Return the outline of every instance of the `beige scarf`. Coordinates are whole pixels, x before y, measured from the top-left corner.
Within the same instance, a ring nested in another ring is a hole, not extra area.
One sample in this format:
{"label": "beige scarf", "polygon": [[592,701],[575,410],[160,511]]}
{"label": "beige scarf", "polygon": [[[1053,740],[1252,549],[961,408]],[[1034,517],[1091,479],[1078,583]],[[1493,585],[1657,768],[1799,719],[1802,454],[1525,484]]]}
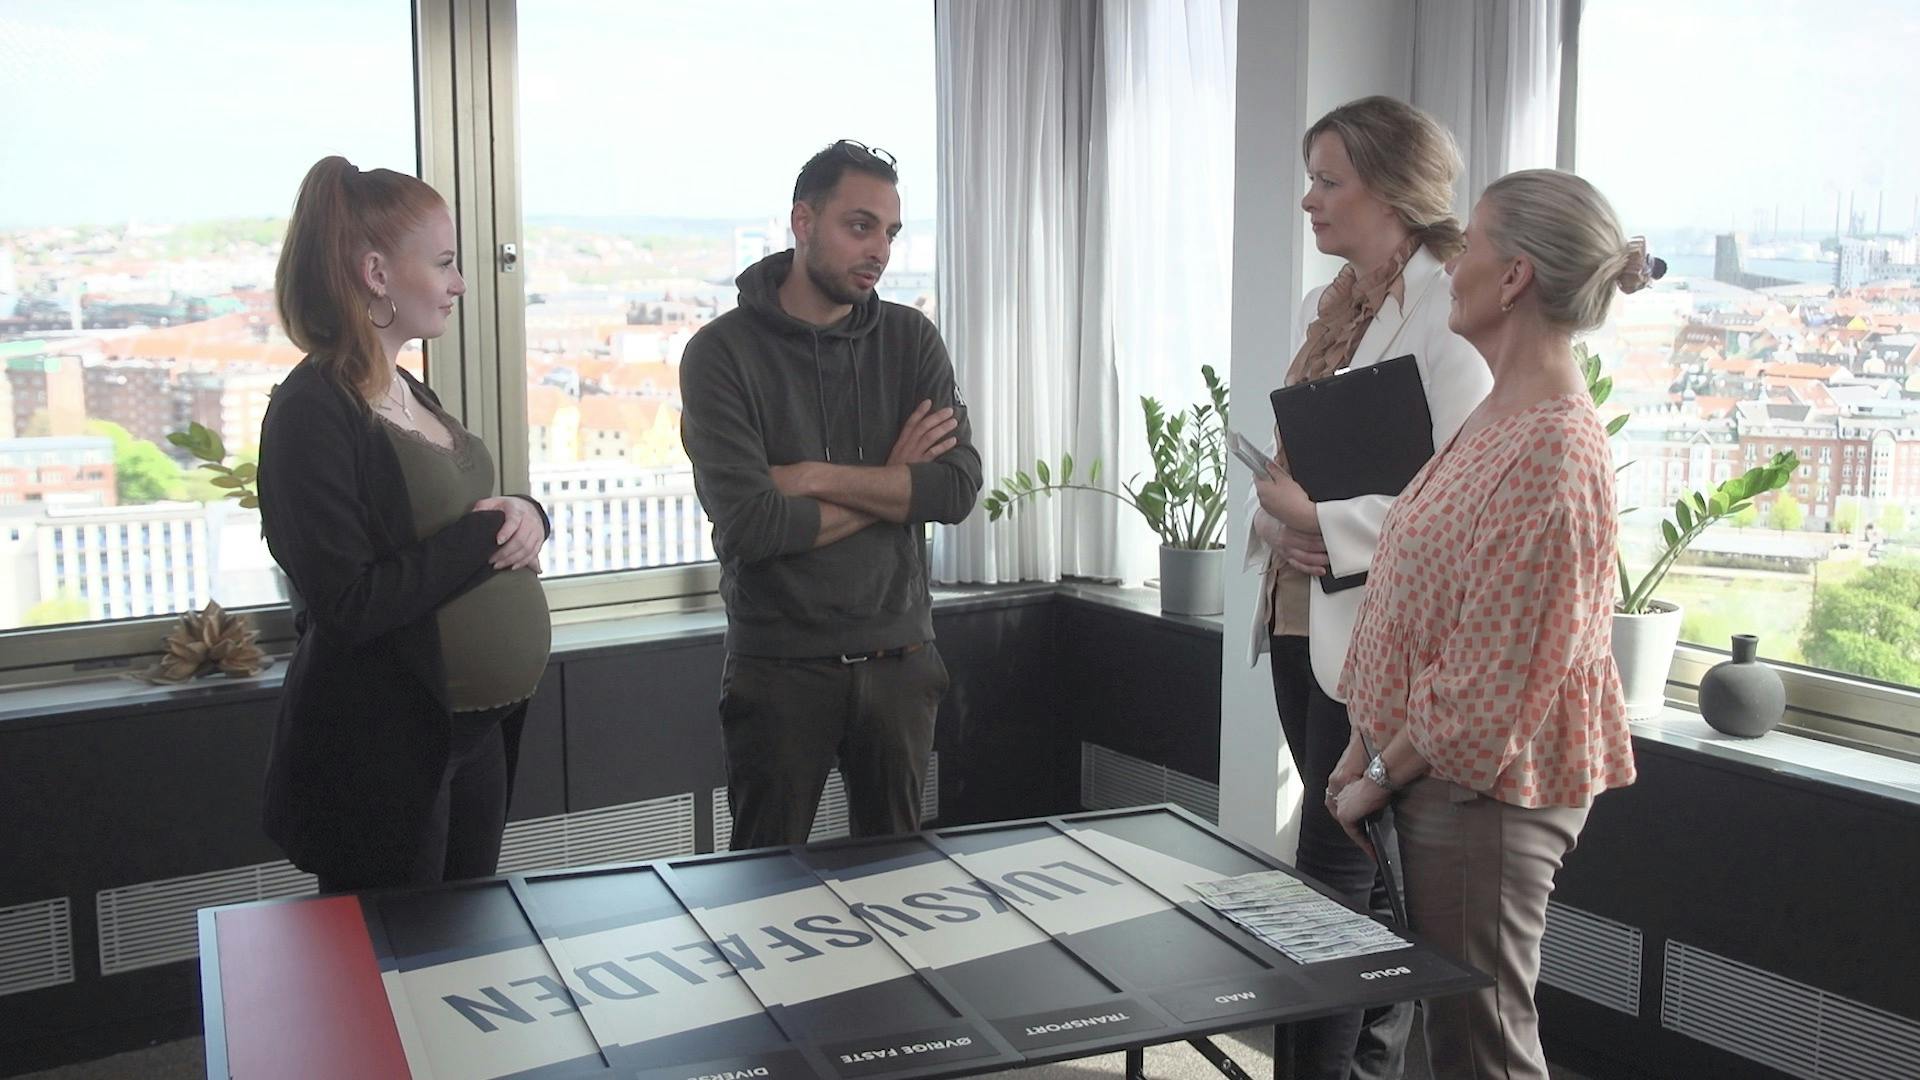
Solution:
{"label": "beige scarf", "polygon": [[[1397,248],[1389,260],[1363,278],[1351,263],[1346,264],[1319,298],[1315,316],[1291,364],[1285,382],[1288,386],[1321,378],[1348,366],[1376,315],[1389,295],[1404,303],[1403,273],[1406,265],[1420,245],[1418,236],[1410,236]],[[1292,568],[1276,555],[1269,562],[1269,587],[1272,592],[1271,632],[1278,636],[1307,634],[1309,597],[1307,576]],[[1283,469],[1287,466],[1284,448],[1274,455]],[[1276,448],[1281,445],[1276,433]]]}

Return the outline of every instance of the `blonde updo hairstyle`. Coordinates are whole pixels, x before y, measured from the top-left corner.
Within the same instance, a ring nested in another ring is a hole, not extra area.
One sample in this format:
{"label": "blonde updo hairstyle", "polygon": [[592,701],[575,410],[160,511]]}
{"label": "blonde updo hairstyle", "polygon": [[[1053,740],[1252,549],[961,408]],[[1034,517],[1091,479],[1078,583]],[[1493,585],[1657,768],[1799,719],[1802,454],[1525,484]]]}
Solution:
{"label": "blonde updo hairstyle", "polygon": [[1573,174],[1548,168],[1512,172],[1489,185],[1482,197],[1482,207],[1490,212],[1483,224],[1489,240],[1500,254],[1510,258],[1525,255],[1533,265],[1533,290],[1542,314],[1549,322],[1578,335],[1604,324],[1614,291],[1631,292],[1646,286],[1649,276],[1644,243],[1629,243],[1608,200],[1587,181]]}
{"label": "blonde updo hairstyle", "polygon": [[1303,159],[1309,156],[1315,139],[1329,132],[1340,139],[1357,174],[1367,190],[1390,206],[1431,255],[1445,262],[1464,248],[1463,225],[1454,212],[1455,184],[1464,167],[1452,134],[1428,113],[1394,98],[1371,95],[1339,106],[1315,123],[1302,140]]}

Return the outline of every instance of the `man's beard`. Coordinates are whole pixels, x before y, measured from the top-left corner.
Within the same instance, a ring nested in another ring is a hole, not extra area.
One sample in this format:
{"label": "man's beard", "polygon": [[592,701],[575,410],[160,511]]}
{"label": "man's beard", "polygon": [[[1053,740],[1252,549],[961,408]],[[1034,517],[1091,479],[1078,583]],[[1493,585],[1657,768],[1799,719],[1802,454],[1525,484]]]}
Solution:
{"label": "man's beard", "polygon": [[872,290],[860,291],[846,285],[843,278],[836,277],[826,265],[815,249],[808,252],[804,265],[805,272],[812,283],[822,294],[835,303],[852,306],[864,303]]}

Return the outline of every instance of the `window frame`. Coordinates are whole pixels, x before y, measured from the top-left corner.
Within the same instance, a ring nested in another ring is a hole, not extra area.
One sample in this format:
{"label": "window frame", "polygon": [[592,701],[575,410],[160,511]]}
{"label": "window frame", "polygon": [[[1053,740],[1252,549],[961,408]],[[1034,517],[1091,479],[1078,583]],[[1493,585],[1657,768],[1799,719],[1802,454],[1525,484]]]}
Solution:
{"label": "window frame", "polygon": [[[1787,693],[1787,714],[1781,729],[1920,762],[1920,690],[1881,683],[1838,672],[1766,660],[1780,676]],[[1562,72],[1556,164],[1562,170],[1577,171],[1578,153],[1577,127],[1581,21],[1587,0],[1563,0]],[[1729,651],[1680,640],[1668,676],[1667,697],[1670,702],[1695,704],[1699,683],[1711,667],[1731,657]]]}
{"label": "window frame", "polygon": [[[525,271],[502,261],[498,244],[511,242],[526,251],[519,158],[519,98],[517,0],[439,0],[453,11],[454,20],[485,21],[466,32],[474,44],[471,70],[486,72],[485,84],[472,86],[472,97],[492,104],[484,127],[477,121],[468,145],[493,149],[483,164],[487,173],[485,202],[469,209],[488,224],[486,247],[491,266],[484,309],[489,321],[464,363],[466,381],[485,388],[482,427],[473,429],[495,448],[502,492],[531,492],[530,432],[527,420]],[[541,579],[556,623],[658,610],[692,610],[718,608],[719,568],[713,561],[659,567],[622,569]]]}
{"label": "window frame", "polygon": [[[410,3],[414,57],[416,161],[421,177],[443,195],[453,212],[470,290],[443,338],[425,345],[427,380],[447,409],[493,448],[500,491],[525,493],[531,490],[526,414],[524,274],[502,267],[500,244],[522,243],[518,151],[516,0],[416,0]],[[139,618],[0,630],[0,687],[90,677],[153,657],[180,615],[176,613]],[[662,611],[702,610],[718,607],[719,567],[710,562],[585,574],[542,580],[556,623]],[[252,618],[264,648],[285,652],[295,637],[287,604],[234,608]]]}
{"label": "window frame", "polygon": [[[181,616],[173,614],[45,627],[23,627],[0,631],[0,645],[8,659],[0,665],[0,686],[61,681],[129,667],[139,660],[159,654],[158,644]],[[461,0],[421,0],[410,5],[414,63],[416,163],[422,178],[446,196],[458,220],[463,214],[451,173],[434,169],[429,151],[438,134],[451,131],[454,117],[449,13]],[[284,603],[233,608],[253,620],[260,644],[270,651],[283,651],[295,639],[290,608]],[[445,395],[444,356],[462,356],[469,325],[465,311],[439,343],[425,346],[430,386]],[[466,421],[459,400],[448,400],[449,410]]]}
{"label": "window frame", "polygon": [[[455,415],[494,447],[501,491],[526,492],[530,485],[524,354],[525,274],[501,269],[498,244],[523,243],[518,152],[517,0],[415,0],[412,7],[416,84],[416,144],[421,175],[447,198],[455,217],[471,289],[448,333],[428,348],[428,381]],[[1920,758],[1920,692],[1820,670],[1775,663],[1788,692],[1788,728],[1907,757]],[[157,654],[157,643],[178,617],[167,616],[0,631],[0,686],[96,675]],[[577,575],[542,581],[556,623],[718,607],[719,567],[708,562]],[[1581,0],[1564,0],[1558,165],[1569,170],[1576,166]],[[1670,700],[1690,701],[1702,675],[1728,653],[1684,640],[1676,650],[1668,688]],[[253,618],[264,646],[283,651],[293,640],[290,610],[283,604],[238,609]]]}

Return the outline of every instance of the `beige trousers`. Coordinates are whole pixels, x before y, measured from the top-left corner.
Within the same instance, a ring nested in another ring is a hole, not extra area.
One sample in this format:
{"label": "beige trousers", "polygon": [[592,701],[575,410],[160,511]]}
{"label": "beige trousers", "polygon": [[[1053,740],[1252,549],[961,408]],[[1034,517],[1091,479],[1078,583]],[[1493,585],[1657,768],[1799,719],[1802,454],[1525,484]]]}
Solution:
{"label": "beige trousers", "polygon": [[1540,1044],[1535,993],[1547,904],[1555,875],[1584,825],[1588,808],[1521,808],[1479,795],[1447,781],[1427,777],[1410,785],[1394,805],[1411,930],[1445,952],[1496,978],[1494,987],[1425,1002],[1425,1033],[1434,1080],[1548,1080],[1546,1061]]}

